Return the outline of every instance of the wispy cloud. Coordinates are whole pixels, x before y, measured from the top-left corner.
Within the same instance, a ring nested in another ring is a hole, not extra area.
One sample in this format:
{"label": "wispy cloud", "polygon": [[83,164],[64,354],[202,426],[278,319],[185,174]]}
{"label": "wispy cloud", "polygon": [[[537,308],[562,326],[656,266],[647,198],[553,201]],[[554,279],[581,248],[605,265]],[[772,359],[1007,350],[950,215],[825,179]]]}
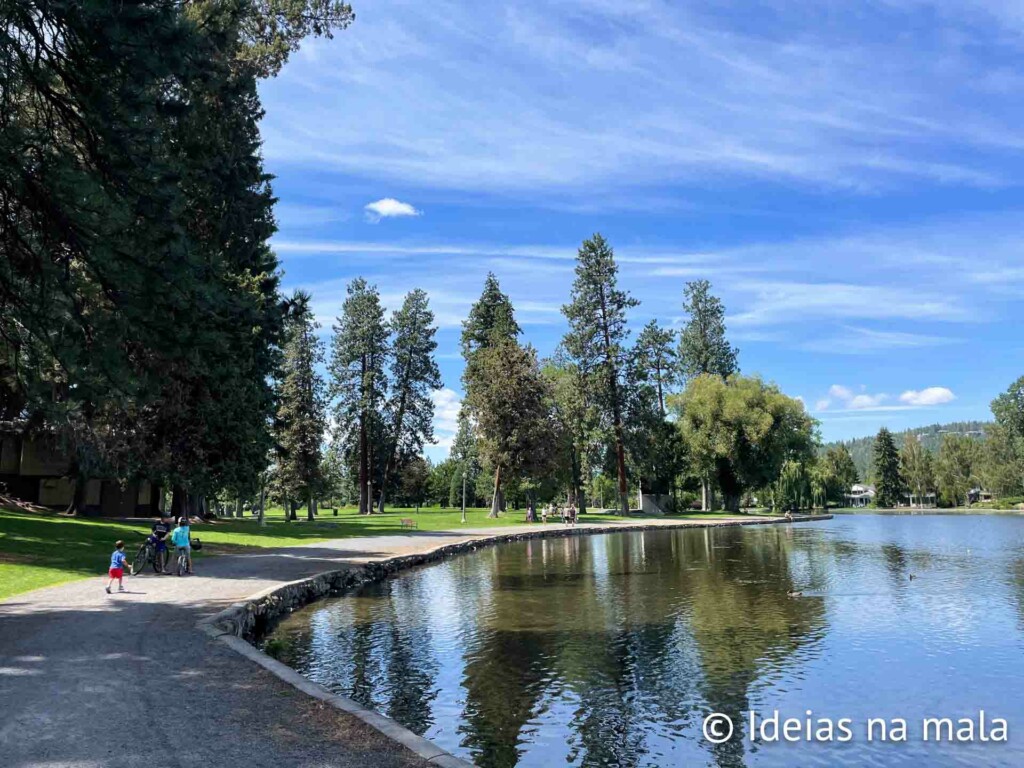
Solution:
{"label": "wispy cloud", "polygon": [[411,217],[422,215],[420,211],[410,204],[391,198],[383,198],[368,204],[364,207],[368,221],[375,222],[384,218]]}
{"label": "wispy cloud", "polygon": [[899,331],[878,330],[844,325],[834,334],[809,340],[799,345],[804,350],[841,355],[868,355],[891,349],[909,349],[940,346],[958,343],[960,339],[939,336]]}
{"label": "wispy cloud", "polygon": [[[266,85],[265,152],[275,166],[304,166],[357,176],[463,190],[544,192],[575,190],[575,196],[636,198],[618,191],[673,180],[719,179],[722,175],[864,191],[911,185],[920,180],[951,186],[989,186],[1015,183],[1003,160],[1007,151],[1020,151],[1019,100],[1024,84],[998,74],[1011,66],[974,53],[1007,45],[1005,30],[1009,15],[994,3],[957,2],[941,9],[950,22],[970,18],[972,47],[962,43],[969,33],[931,34],[936,3],[830,4],[829,23],[816,23],[823,13],[791,4],[765,3],[739,24],[711,0],[680,4],[649,2],[631,5],[628,15],[611,3],[577,0],[553,6],[532,0],[509,6],[491,1],[420,6],[384,0],[362,9],[358,23],[332,44],[316,44],[315,55],[295,58],[276,81]],[[983,109],[969,109],[990,93],[996,83],[1004,99]],[[899,35],[877,35],[878,25],[901,30]]]}

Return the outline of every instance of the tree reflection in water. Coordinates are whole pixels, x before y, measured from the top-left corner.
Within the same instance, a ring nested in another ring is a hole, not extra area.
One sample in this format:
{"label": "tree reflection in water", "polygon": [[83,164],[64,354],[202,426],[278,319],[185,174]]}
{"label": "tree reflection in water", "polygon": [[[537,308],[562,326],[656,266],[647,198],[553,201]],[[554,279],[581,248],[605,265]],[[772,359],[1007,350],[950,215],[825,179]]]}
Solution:
{"label": "tree reflection in water", "polygon": [[[899,521],[853,517],[823,526],[697,529],[534,540],[487,549],[416,570],[298,612],[278,626],[270,641],[276,655],[311,678],[380,711],[482,767],[573,765],[589,766],[793,764],[791,754],[761,746],[751,750],[745,731],[747,710],[794,703],[785,697],[796,690],[800,716],[805,706],[822,706],[840,696],[852,715],[865,704],[860,686],[866,664],[909,670],[904,678],[874,681],[872,704],[903,705],[908,686],[924,707],[943,678],[930,679],[929,653],[942,653],[945,631],[981,616],[1003,618],[1008,609],[1015,629],[1024,609],[1024,559],[1007,549],[1007,531],[994,531],[983,558],[967,557],[956,549],[964,532],[916,515],[913,525],[933,526],[937,537]],[[997,623],[998,633],[981,645],[992,659],[961,638],[963,679],[995,686],[991,661],[1020,668],[1019,635],[1007,637],[1005,622]],[[727,744],[713,746],[701,737],[702,718],[712,711],[732,716],[737,732]],[[840,753],[815,753],[819,764],[855,765],[866,756],[848,749]],[[965,606],[927,592],[927,584],[940,584],[978,603]],[[929,762],[915,747],[905,746],[898,759]],[[1003,591],[984,594],[975,585],[997,583]],[[1001,567],[1002,579],[991,579],[992,568]],[[922,574],[923,582],[908,580],[911,572]]]}

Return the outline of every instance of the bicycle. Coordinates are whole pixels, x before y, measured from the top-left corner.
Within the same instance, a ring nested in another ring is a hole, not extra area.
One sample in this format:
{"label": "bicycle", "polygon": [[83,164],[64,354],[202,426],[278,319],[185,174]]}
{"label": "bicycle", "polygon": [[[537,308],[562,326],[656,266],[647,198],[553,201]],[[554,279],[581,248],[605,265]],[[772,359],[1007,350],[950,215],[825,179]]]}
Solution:
{"label": "bicycle", "polygon": [[152,564],[154,572],[159,574],[163,571],[166,564],[167,554],[166,549],[162,552],[157,550],[155,543],[148,537],[140,547],[130,567],[129,572],[132,576],[140,574],[145,568],[147,564]]}
{"label": "bicycle", "polygon": [[[177,561],[177,575],[180,577],[188,573],[189,558],[186,549],[179,547]],[[200,539],[190,539],[190,545],[193,550],[197,551],[202,549],[202,545]]]}

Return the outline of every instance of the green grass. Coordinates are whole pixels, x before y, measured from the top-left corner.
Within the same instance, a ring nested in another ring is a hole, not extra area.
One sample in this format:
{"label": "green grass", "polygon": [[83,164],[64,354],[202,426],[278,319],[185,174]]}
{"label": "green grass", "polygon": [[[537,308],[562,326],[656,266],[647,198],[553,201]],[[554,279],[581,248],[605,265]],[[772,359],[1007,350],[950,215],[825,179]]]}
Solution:
{"label": "green grass", "polygon": [[[38,588],[89,577],[102,578],[106,571],[115,540],[123,539],[130,561],[150,528],[150,523],[96,518],[69,518],[47,514],[37,514],[0,508],[0,599]],[[488,518],[488,509],[467,509],[467,524],[461,524],[461,510],[435,508],[393,509],[382,515],[360,516],[354,508],[342,508],[336,518],[331,510],[322,511],[314,522],[306,522],[304,510],[298,522],[286,522],[281,508],[267,510],[267,525],[261,527],[253,517],[225,519],[194,525],[192,534],[208,546],[198,557],[246,548],[285,547],[339,538],[393,534],[404,531],[400,521],[404,518],[415,519],[419,531],[431,531],[516,525],[526,527],[524,510],[510,510],[497,519]],[[703,519],[726,516],[724,512],[679,514],[673,519]],[[618,516],[591,513],[581,518],[589,522],[620,521]]]}

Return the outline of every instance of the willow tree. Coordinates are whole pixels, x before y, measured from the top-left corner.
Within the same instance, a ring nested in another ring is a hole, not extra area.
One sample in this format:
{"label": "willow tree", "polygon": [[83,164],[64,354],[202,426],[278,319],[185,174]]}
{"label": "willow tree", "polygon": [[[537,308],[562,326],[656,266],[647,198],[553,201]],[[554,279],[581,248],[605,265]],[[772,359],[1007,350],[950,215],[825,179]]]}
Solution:
{"label": "willow tree", "polygon": [[[487,352],[505,344],[518,344],[517,339],[521,331],[515,319],[513,306],[508,296],[501,291],[498,280],[493,273],[488,273],[480,298],[474,303],[462,328],[461,345],[465,366],[463,374],[463,385],[466,397],[464,403],[470,410],[469,416],[479,426],[486,419],[493,422],[493,415],[484,413],[479,409],[490,407],[490,390],[497,383],[490,379],[493,374],[494,363],[488,359]],[[500,462],[492,465],[494,476],[492,503],[492,517],[503,508],[502,481],[503,466]],[[504,456],[502,451],[490,451],[491,458]]]}
{"label": "willow tree", "polygon": [[585,386],[610,426],[614,443],[618,483],[619,511],[625,516],[629,510],[623,418],[628,383],[624,376],[630,356],[626,311],[639,303],[617,286],[617,269],[612,248],[600,233],[591,237],[579,247],[570,303],[561,308],[571,327],[563,342],[564,347],[577,363],[584,378]]}
{"label": "willow tree", "polygon": [[329,371],[329,396],[333,404],[335,419],[343,442],[357,442],[359,499],[359,514],[369,514],[373,507],[371,470],[373,466],[372,447],[379,429],[380,415],[386,392],[385,367],[388,351],[388,333],[378,291],[362,278],[356,278],[349,284],[341,315],[335,323]]}
{"label": "willow tree", "polygon": [[755,377],[732,376],[727,380],[711,375],[701,375],[690,381],[684,393],[668,400],[677,417],[677,428],[681,431],[691,460],[699,472],[715,479],[722,490],[726,510],[738,512],[742,495],[747,490],[767,487],[778,479],[783,466],[788,461],[804,462],[810,459],[815,439],[815,422],[807,414],[801,402],[785,395],[775,386]]}
{"label": "willow tree", "polygon": [[418,455],[426,442],[433,442],[433,427],[434,405],[431,394],[442,386],[439,370],[433,355],[436,349],[434,316],[429,307],[427,293],[417,288],[406,296],[401,308],[393,313],[390,325],[392,335],[390,365],[391,392],[386,408],[390,423],[387,427],[388,446],[382,477],[378,511],[383,514],[387,487],[394,469],[402,458]]}

